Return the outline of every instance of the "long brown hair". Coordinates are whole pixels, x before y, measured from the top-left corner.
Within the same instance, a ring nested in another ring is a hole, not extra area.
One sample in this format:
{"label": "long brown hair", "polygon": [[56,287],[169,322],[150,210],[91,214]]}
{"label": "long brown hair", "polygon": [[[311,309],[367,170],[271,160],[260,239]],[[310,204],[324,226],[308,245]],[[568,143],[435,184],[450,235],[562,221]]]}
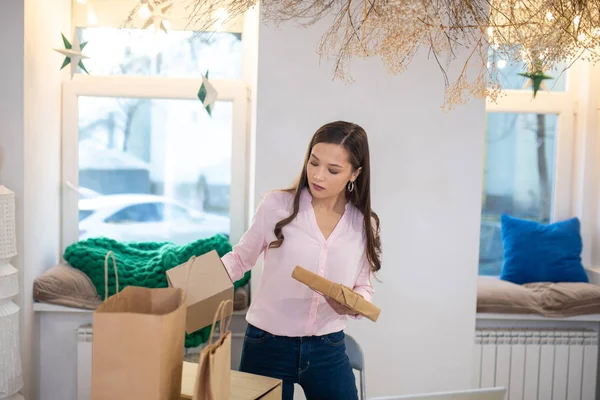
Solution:
{"label": "long brown hair", "polygon": [[363,224],[366,236],[366,255],[373,272],[380,270],[381,266],[380,256],[381,252],[381,244],[379,234],[379,218],[371,209],[370,178],[370,159],[367,135],[364,129],[358,125],[344,121],[330,122],[318,129],[311,139],[305,158],[303,167],[299,177],[293,187],[284,190],[294,195],[293,207],[291,215],[277,223],[274,229],[274,233],[277,239],[269,244],[269,248],[279,248],[285,239],[281,229],[295,219],[299,211],[300,198],[304,188],[309,188],[306,168],[314,146],[319,143],[337,144],[343,146],[349,154],[351,165],[354,171],[362,169],[354,183],[354,191],[346,190],[346,197],[364,216]]}

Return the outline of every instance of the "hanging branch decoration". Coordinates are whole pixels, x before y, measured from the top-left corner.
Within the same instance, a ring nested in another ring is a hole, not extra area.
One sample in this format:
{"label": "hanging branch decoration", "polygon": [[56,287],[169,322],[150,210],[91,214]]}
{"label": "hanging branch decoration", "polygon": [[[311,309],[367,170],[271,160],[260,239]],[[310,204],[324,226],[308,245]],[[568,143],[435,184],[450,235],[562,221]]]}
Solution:
{"label": "hanging branch decoration", "polygon": [[[594,51],[600,44],[600,0],[327,0],[261,0],[261,9],[266,21],[278,23],[289,21],[300,22],[307,26],[324,19],[332,20],[318,47],[319,56],[333,60],[333,78],[352,81],[349,68],[351,59],[378,56],[383,60],[391,74],[401,74],[406,70],[419,50],[424,48],[440,68],[445,84],[445,109],[464,103],[471,97],[496,99],[502,90],[498,81],[499,71],[495,63],[488,63],[488,45],[505,63],[513,65],[541,65],[540,72],[564,62],[568,65],[580,57],[595,62],[599,58]],[[182,0],[186,5],[190,22],[196,31],[211,30],[217,19],[216,10],[223,10],[232,20],[256,4],[256,0]],[[466,49],[471,49],[465,59],[456,57]],[[459,68],[449,68],[456,61]]]}
{"label": "hanging branch decoration", "polygon": [[85,73],[89,74],[89,73],[83,63],[82,59],[86,59],[90,58],[81,53],[82,51],[87,44],[86,42],[80,44],[76,36],[73,39],[73,43],[70,43],[68,39],[61,33],[65,49],[53,49],[56,51],[64,55],[65,59],[60,69],[61,70],[70,64],[71,66],[71,78],[73,78],[77,66],[79,66]]}
{"label": "hanging branch decoration", "polygon": [[208,115],[212,117],[212,111],[214,108],[214,104],[218,96],[217,92],[213,85],[209,82],[208,78],[209,72],[207,71],[205,76],[202,74],[202,83],[198,92],[197,96],[202,103]]}
{"label": "hanging branch decoration", "polygon": [[169,19],[166,13],[167,13],[172,6],[172,3],[168,2],[164,2],[160,4],[152,4],[152,1],[148,0],[146,4],[151,14],[144,24],[143,29],[146,29],[153,25],[156,33],[160,30],[162,30],[166,33],[168,33],[165,25],[165,21]]}
{"label": "hanging branch decoration", "polygon": [[188,15],[188,27],[192,27],[196,32],[211,31],[217,31],[225,25],[225,23],[229,22],[244,14],[247,10],[255,6],[259,2],[256,0],[181,0]]}

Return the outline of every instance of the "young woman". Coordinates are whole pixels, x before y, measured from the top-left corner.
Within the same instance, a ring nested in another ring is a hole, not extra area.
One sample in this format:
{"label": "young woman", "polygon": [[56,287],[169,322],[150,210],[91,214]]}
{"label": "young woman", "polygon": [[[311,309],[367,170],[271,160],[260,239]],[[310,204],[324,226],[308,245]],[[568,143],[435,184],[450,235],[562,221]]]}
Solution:
{"label": "young woman", "polygon": [[339,121],[326,124],[317,131],[310,142],[300,177],[293,188],[269,193],[259,205],[250,227],[239,243],[222,259],[233,281],[237,280],[254,265],[260,254],[264,252],[264,268],[260,284],[247,315],[248,326],[243,346],[240,370],[283,380],[283,400],[293,399],[294,383],[300,384],[308,400],[357,400],[357,390],[353,373],[345,352],[344,333],[347,317],[358,318],[351,310],[317,293],[291,277],[294,267],[299,265],[337,283],[348,286],[370,301],[372,296],[371,274],[380,269],[379,219],[371,210],[369,149],[366,132],[356,124]]}

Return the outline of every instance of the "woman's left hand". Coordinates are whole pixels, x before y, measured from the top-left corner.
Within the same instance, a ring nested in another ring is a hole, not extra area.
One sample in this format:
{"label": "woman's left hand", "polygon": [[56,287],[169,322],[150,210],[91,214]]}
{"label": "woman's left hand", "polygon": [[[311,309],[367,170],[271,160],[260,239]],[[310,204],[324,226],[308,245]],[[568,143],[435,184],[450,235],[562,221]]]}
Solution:
{"label": "woman's left hand", "polygon": [[328,303],[338,314],[343,315],[357,315],[357,313],[348,307],[339,303],[334,300],[333,300],[328,297],[326,297],[326,299]]}

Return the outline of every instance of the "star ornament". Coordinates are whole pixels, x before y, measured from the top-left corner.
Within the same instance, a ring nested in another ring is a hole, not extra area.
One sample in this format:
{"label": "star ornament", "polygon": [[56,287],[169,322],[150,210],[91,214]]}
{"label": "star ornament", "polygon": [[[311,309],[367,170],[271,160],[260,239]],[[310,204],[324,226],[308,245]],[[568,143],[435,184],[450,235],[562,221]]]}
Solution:
{"label": "star ornament", "polygon": [[71,66],[71,78],[74,76],[77,65],[85,72],[89,74],[82,61],[84,59],[90,58],[81,53],[88,42],[85,42],[80,44],[76,36],[73,40],[73,43],[70,43],[66,37],[62,34],[61,34],[65,48],[66,49],[53,49],[56,51],[64,55],[65,59],[60,69],[62,70],[65,67],[70,64]]}
{"label": "star ornament", "polygon": [[170,19],[166,16],[166,12],[172,7],[172,3],[168,3],[160,5],[153,5],[149,0],[146,4],[151,13],[150,17],[146,21],[142,29],[146,29],[152,25],[154,26],[155,32],[162,30],[167,34],[167,29],[164,22]]}
{"label": "star ornament", "polygon": [[213,85],[209,82],[208,77],[208,70],[206,76],[202,76],[202,83],[198,92],[197,96],[202,103],[208,115],[212,117],[212,111],[214,107],[214,104],[218,96],[217,92]]}
{"label": "star ornament", "polygon": [[518,75],[528,78],[528,80],[524,88],[526,88],[531,85],[533,92],[533,97],[536,98],[537,92],[541,89],[548,90],[548,89],[544,81],[554,79],[553,77],[546,75],[543,70],[538,70],[534,72],[520,73]]}

